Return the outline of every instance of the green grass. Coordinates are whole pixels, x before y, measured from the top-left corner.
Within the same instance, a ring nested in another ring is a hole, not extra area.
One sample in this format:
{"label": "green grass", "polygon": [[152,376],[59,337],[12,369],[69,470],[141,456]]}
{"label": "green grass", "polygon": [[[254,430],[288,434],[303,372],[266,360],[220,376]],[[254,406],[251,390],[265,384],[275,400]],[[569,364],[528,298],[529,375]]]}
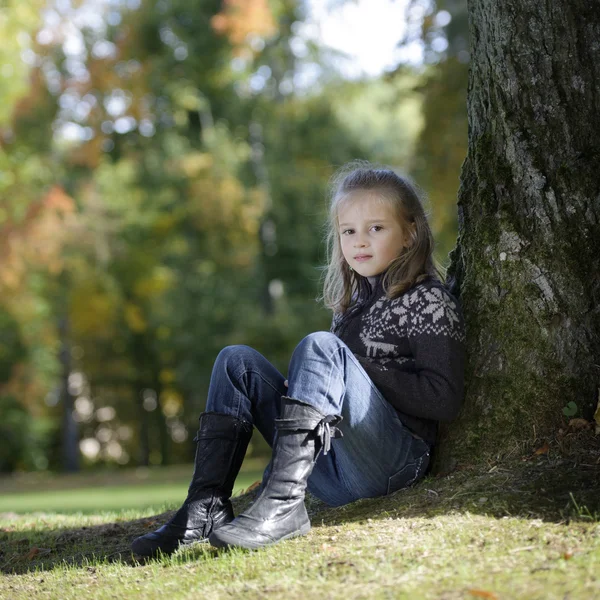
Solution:
{"label": "green grass", "polygon": [[[309,535],[256,551],[222,551],[203,543],[180,551],[170,557],[139,563],[129,552],[131,539],[160,525],[171,513],[158,514],[151,508],[131,508],[91,513],[50,512],[0,516],[0,567],[5,574],[0,580],[0,598],[171,598],[243,598],[249,600],[267,597],[293,600],[341,598],[471,599],[475,598],[539,600],[600,598],[600,465],[543,456],[532,460],[461,469],[442,477],[428,477],[414,487],[383,498],[367,499],[334,509],[309,496],[306,502],[313,526]],[[251,503],[256,492],[234,497],[236,513]],[[161,481],[159,470],[136,488],[150,494],[149,480]],[[99,483],[86,482],[89,491],[97,491]]]}
{"label": "green grass", "polygon": [[[21,514],[34,512],[59,513],[63,514],[74,513],[90,514],[107,511],[156,509],[162,511],[169,505],[180,505],[185,498],[193,469],[192,465],[163,469],[141,469],[92,475],[51,477],[47,474],[26,477],[24,481],[17,482],[9,481],[0,486],[0,513],[14,513]],[[234,494],[246,489],[263,476],[264,460],[249,461],[238,477],[234,487]]]}

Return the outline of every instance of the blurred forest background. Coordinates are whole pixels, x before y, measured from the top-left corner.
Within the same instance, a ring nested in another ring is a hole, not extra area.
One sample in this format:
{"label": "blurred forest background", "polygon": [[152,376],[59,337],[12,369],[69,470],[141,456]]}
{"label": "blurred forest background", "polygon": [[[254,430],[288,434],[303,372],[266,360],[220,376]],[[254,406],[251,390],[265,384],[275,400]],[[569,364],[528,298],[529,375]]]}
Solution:
{"label": "blurred forest background", "polygon": [[[329,329],[331,314],[316,302],[325,256],[322,227],[325,217],[328,179],[336,168],[352,158],[364,158],[393,165],[413,177],[428,195],[439,261],[445,266],[456,239],[456,195],[467,142],[466,93],[469,54],[466,0],[408,0],[405,23],[398,23],[399,46],[421,45],[423,63],[401,63],[377,76],[348,77],[343,68],[344,56],[321,43],[310,18],[310,4],[297,0],[3,0],[0,17],[0,472],[171,464],[191,461],[198,416],[204,408],[214,359],[226,344],[248,344],[264,354],[285,375],[293,348],[309,332]],[[266,451],[255,433],[251,453]],[[333,12],[345,2],[323,0]]]}

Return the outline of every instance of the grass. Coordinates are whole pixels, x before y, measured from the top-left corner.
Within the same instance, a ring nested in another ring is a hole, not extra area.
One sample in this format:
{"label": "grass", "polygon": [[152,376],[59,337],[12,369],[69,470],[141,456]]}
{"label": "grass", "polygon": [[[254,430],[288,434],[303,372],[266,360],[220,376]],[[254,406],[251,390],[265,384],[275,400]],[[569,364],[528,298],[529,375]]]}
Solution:
{"label": "grass", "polygon": [[[596,437],[585,458],[561,456],[551,444],[549,453],[481,466],[460,468],[443,476],[429,476],[413,487],[382,498],[364,500],[332,509],[314,498],[306,497],[313,528],[308,535],[257,551],[222,551],[202,543],[162,558],[139,563],[131,554],[128,546],[133,538],[160,525],[172,512],[157,515],[154,509],[127,508],[90,513],[53,512],[0,515],[1,598],[164,598],[270,598],[303,599],[314,596],[322,598],[491,599],[600,599],[600,451]],[[237,513],[253,500],[254,491],[233,498]],[[179,506],[181,498],[168,509]]]}
{"label": "grass", "polygon": [[[167,505],[180,505],[186,494],[193,468],[191,465],[163,468],[148,468],[92,474],[51,476],[47,473],[33,474],[0,484],[0,513],[14,513],[21,514],[35,512],[58,513],[62,514],[77,513],[88,514],[110,511],[118,511],[131,509],[142,510],[146,509],[164,511]],[[253,483],[261,479],[264,468],[264,460],[251,460],[246,463],[235,484],[234,494],[248,488]]]}

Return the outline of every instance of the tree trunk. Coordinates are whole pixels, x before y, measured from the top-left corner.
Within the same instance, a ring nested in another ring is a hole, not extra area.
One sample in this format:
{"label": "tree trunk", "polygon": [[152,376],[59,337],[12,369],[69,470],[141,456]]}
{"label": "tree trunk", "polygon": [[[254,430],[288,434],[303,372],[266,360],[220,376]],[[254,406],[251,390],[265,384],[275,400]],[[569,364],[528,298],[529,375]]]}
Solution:
{"label": "tree trunk", "polygon": [[163,386],[159,377],[160,369],[160,365],[157,359],[156,353],[152,353],[154,364],[152,383],[152,389],[155,389],[157,400],[157,408],[154,412],[154,422],[158,437],[159,447],[161,458],[160,463],[162,467],[171,463],[170,453],[170,438],[165,415],[163,408],[163,403],[161,399],[163,396]]}
{"label": "tree trunk", "polygon": [[510,453],[529,453],[535,444],[555,434],[569,419],[562,411],[569,402],[577,417],[590,418],[598,401],[600,378],[600,17],[597,4],[588,0],[559,0],[550,3],[531,0],[472,0],[468,9],[472,49],[468,90],[468,155],[463,165],[458,196],[459,235],[448,276],[463,306],[466,321],[468,358],[464,407],[459,419],[441,430],[437,467],[443,469],[456,460],[468,462],[502,458]]}
{"label": "tree trunk", "polygon": [[147,369],[145,361],[146,352],[145,349],[145,341],[143,335],[138,333],[131,333],[131,351],[135,372],[135,379],[133,383],[133,390],[136,399],[139,419],[138,428],[139,442],[137,462],[138,466],[148,466],[150,463],[151,443],[150,430],[150,418],[149,411],[145,405],[144,390],[149,387]]}
{"label": "tree trunk", "polygon": [[65,315],[60,318],[58,328],[60,339],[60,358],[62,375],[61,380],[62,424],[62,464],[64,472],[75,472],[79,471],[79,434],[77,424],[73,416],[74,406],[74,399],[69,387],[69,377],[71,373],[71,348],[69,336],[69,318]]}
{"label": "tree trunk", "polygon": [[137,466],[149,466],[150,462],[150,429],[149,425],[150,419],[149,412],[144,406],[144,379],[138,378],[134,384],[133,389],[136,398],[139,422],[138,423],[138,429],[139,443],[137,455]]}

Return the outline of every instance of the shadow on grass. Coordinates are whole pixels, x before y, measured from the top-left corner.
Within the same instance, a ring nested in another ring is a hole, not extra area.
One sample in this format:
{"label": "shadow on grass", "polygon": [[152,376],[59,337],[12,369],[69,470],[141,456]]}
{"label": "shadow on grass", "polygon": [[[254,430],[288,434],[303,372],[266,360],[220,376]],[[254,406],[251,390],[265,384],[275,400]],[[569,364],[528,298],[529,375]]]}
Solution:
{"label": "shadow on grass", "polygon": [[[134,556],[130,550],[131,543],[136,537],[155,530],[163,524],[174,514],[175,509],[150,517],[75,528],[56,528],[24,530],[18,528],[18,522],[24,515],[14,514],[15,522],[14,528],[10,526],[0,529],[0,573],[11,574],[20,574],[35,570],[44,571],[71,566],[80,566],[94,569],[100,565],[114,563],[135,567],[155,560],[182,563],[217,556],[220,551],[206,543],[200,543],[183,548],[170,557],[162,557],[155,559],[146,559]],[[231,498],[236,514],[244,510],[256,496],[256,490],[251,492]],[[39,518],[43,524],[43,512]],[[4,514],[5,519],[11,515]]]}
{"label": "shadow on grass", "polygon": [[587,465],[563,459],[552,461],[543,457],[527,463],[516,462],[503,466],[463,468],[445,476],[428,476],[411,488],[405,489],[385,497],[361,500],[352,504],[333,509],[323,506],[314,516],[321,525],[338,525],[345,522],[362,522],[368,519],[387,518],[433,518],[440,515],[472,513],[498,519],[510,517],[556,523],[585,522],[600,521],[600,464]]}
{"label": "shadow on grass", "polygon": [[[540,520],[553,523],[590,522],[600,520],[600,466],[594,454],[594,461],[543,455],[508,463],[458,469],[444,476],[428,476],[412,487],[384,497],[361,500],[341,507],[331,508],[312,496],[307,496],[307,508],[315,533],[322,526],[389,518],[434,518],[440,515],[472,513],[499,519],[506,517]],[[143,564],[132,555],[130,545],[134,538],[155,529],[168,520],[175,511],[169,511],[152,517],[77,528],[49,528],[26,531],[9,527],[0,531],[0,572],[18,574],[37,569],[42,571],[73,565],[95,569],[99,564],[118,563],[133,567]],[[211,559],[223,552],[204,542],[181,550],[169,558],[157,559],[177,564]],[[256,498],[257,490],[232,498],[236,514],[244,510]]]}

